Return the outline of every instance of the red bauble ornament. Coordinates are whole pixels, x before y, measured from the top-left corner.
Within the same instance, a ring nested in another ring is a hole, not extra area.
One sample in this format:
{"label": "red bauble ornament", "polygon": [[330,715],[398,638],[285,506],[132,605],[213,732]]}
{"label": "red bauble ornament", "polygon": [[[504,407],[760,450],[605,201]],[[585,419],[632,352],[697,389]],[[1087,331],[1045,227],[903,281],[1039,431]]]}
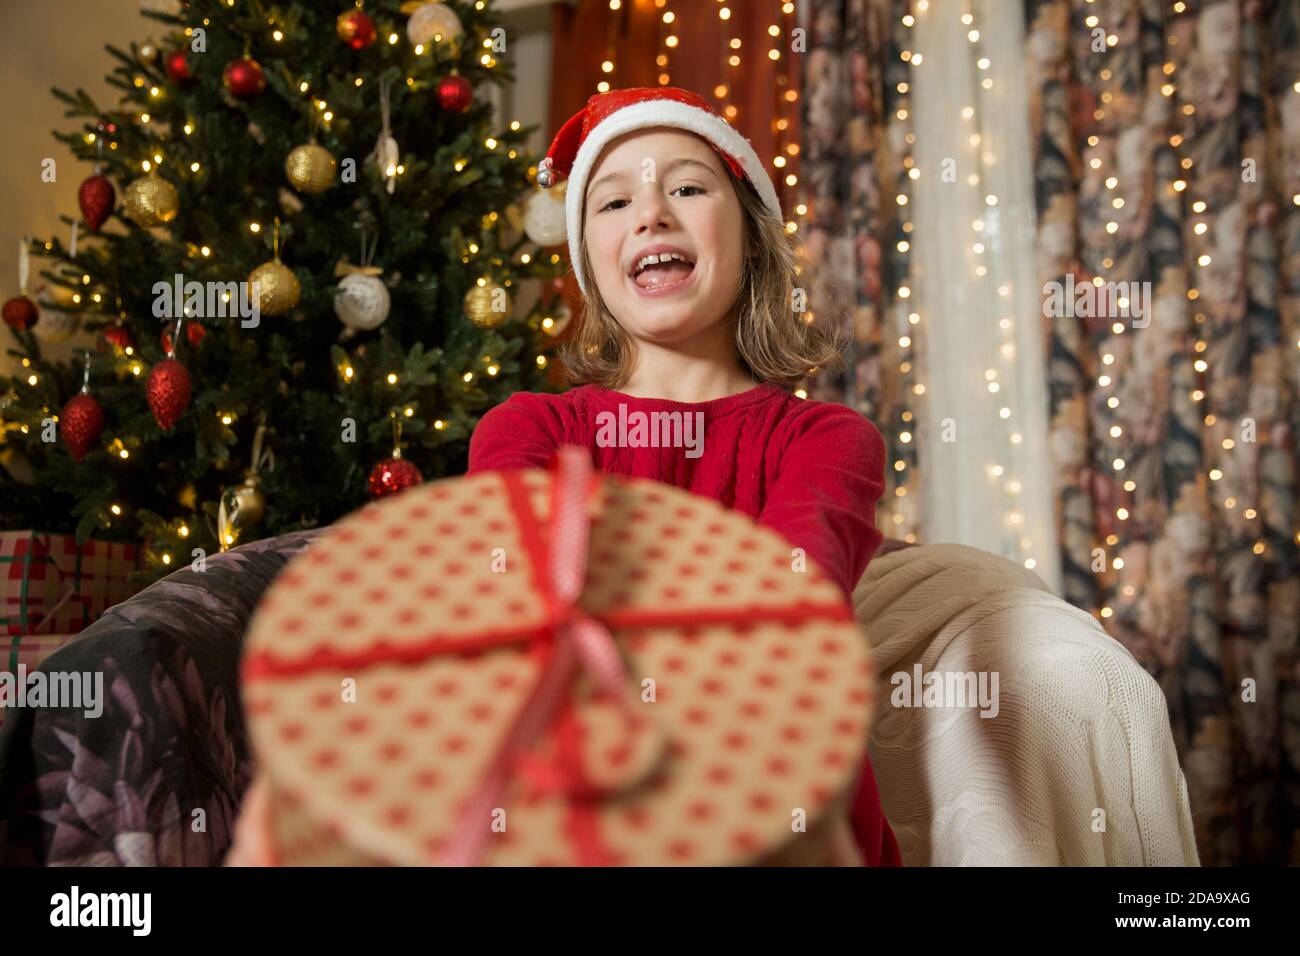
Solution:
{"label": "red bauble ornament", "polygon": [[39,314],[37,306],[30,298],[21,295],[4,302],[2,313],[5,324],[18,330],[28,330],[36,321]]}
{"label": "red bauble ornament", "polygon": [[115,203],[115,191],[111,182],[104,175],[96,174],[83,181],[78,191],[78,203],[87,224],[92,231],[97,231],[112,211]]}
{"label": "red bauble ornament", "polygon": [[103,329],[100,334],[104,342],[119,349],[124,349],[135,345],[134,337],[125,326],[118,324]]}
{"label": "red bauble ornament", "polygon": [[469,81],[460,75],[452,75],[440,80],[438,87],[438,98],[441,106],[447,110],[457,112],[464,112],[468,110],[473,100],[473,88]]}
{"label": "red bauble ornament", "polygon": [[146,395],[149,406],[161,429],[170,430],[187,407],[191,396],[191,380],[187,369],[177,359],[167,358],[155,365],[151,371],[146,386]]}
{"label": "red bauble ornament", "polygon": [[176,50],[168,55],[165,62],[165,71],[168,77],[175,83],[179,85],[186,85],[193,82],[194,78],[188,58],[187,50]]}
{"label": "red bauble ornament", "polygon": [[[206,329],[200,324],[196,322],[190,322],[186,327],[187,342],[192,348],[197,350],[206,336]],[[164,352],[173,353],[172,340],[169,329],[164,329],[161,334],[161,342]]]}
{"label": "red bauble ornament", "polygon": [[249,98],[261,94],[267,85],[265,75],[259,64],[250,58],[232,61],[225,69],[223,76],[223,85],[234,97]]}
{"label": "red bauble ornament", "polygon": [[339,15],[336,20],[336,30],[338,37],[355,50],[359,50],[369,46],[376,40],[377,32],[373,21],[363,10],[352,10]]}
{"label": "red bauble ornament", "polygon": [[72,398],[64,407],[60,415],[59,423],[63,439],[74,461],[80,462],[88,451],[97,441],[102,431],[104,423],[104,413],[98,401],[87,392],[81,392]]}
{"label": "red bauble ornament", "polygon": [[397,494],[422,483],[423,477],[418,468],[408,460],[392,457],[379,462],[370,473],[368,480],[368,488],[371,498],[377,499]]}

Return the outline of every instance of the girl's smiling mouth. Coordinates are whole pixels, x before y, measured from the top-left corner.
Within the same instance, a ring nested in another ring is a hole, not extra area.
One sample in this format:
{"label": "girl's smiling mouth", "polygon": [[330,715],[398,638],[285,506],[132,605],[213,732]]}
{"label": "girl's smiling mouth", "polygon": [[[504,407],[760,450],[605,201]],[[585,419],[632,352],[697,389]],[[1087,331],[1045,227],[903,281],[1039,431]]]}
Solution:
{"label": "girl's smiling mouth", "polygon": [[632,282],[641,296],[660,296],[674,293],[683,289],[691,283],[695,267],[693,258],[681,250],[669,247],[658,248],[652,247],[638,256],[629,273]]}

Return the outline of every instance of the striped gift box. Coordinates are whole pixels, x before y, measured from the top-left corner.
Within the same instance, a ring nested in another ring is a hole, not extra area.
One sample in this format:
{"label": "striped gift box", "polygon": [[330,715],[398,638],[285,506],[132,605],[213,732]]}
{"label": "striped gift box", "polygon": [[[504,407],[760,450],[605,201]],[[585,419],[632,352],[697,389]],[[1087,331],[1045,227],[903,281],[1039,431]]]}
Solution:
{"label": "striped gift box", "polygon": [[[9,642],[4,654],[0,658],[0,673],[8,673],[19,676],[19,665],[25,665],[28,675],[56,650],[79,635],[72,633],[59,633],[61,634],[22,635],[16,636]],[[0,694],[0,726],[4,725],[5,701]]]}
{"label": "striped gift box", "polygon": [[139,567],[140,549],[136,544],[88,540],[78,546],[74,536],[26,531],[0,532],[0,584],[5,594],[0,634],[19,635],[78,633],[107,609],[131,596],[135,589],[129,575]]}

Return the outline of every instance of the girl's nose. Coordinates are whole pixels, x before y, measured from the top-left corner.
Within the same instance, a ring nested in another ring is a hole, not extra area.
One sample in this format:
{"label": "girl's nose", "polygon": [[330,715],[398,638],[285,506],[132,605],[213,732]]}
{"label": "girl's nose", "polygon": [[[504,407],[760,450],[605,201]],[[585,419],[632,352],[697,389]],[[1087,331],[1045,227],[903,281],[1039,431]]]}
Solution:
{"label": "girl's nose", "polygon": [[649,188],[644,191],[644,195],[638,199],[638,211],[636,217],[638,233],[654,228],[670,228],[673,221],[669,205],[656,184],[648,184]]}

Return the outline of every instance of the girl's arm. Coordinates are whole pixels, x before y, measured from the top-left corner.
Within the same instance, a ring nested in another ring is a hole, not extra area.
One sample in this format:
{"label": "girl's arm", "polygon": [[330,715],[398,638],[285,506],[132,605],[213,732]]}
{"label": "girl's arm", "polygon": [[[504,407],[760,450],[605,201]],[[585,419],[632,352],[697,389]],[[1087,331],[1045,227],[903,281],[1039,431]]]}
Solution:
{"label": "girl's arm", "polygon": [[801,548],[850,596],[884,536],[875,526],[876,504],[884,492],[885,445],[881,434],[869,420],[844,405],[827,404],[812,406],[793,423],[796,433],[786,446],[778,477],[770,489],[757,521],[782,533],[791,543]]}
{"label": "girl's arm", "polygon": [[542,397],[532,393],[523,392],[514,394],[504,402],[490,410],[482,417],[471,436],[469,451],[468,475],[481,471],[527,468],[543,468],[548,465],[560,441],[562,427],[554,407]]}

